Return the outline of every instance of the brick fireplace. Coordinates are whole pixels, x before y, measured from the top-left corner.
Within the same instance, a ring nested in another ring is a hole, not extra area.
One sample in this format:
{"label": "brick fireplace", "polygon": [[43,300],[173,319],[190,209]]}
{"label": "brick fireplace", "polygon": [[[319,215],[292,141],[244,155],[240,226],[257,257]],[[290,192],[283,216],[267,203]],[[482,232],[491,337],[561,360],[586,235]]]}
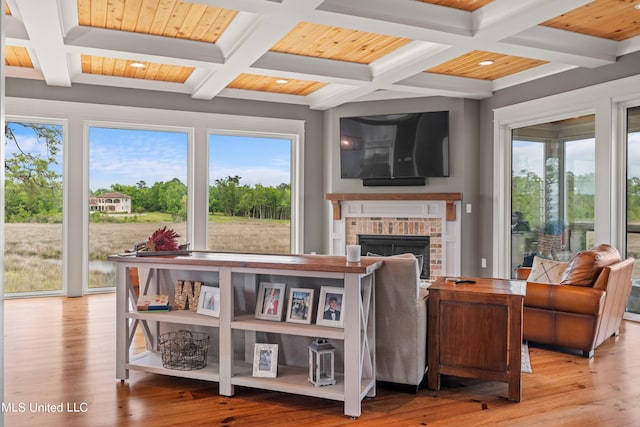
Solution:
{"label": "brick fireplace", "polygon": [[333,255],[345,255],[345,244],[358,244],[358,235],[374,235],[399,237],[406,236],[429,236],[428,277],[433,278],[444,275],[456,276],[461,274],[461,195],[456,193],[330,193],[325,196],[332,203],[333,213],[330,248]]}

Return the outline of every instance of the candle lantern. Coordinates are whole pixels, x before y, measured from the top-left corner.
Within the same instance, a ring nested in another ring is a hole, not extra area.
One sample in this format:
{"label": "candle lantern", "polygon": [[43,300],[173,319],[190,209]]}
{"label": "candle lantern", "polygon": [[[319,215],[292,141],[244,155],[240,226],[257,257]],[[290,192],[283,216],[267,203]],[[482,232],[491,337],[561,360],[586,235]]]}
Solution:
{"label": "candle lantern", "polygon": [[335,348],[329,343],[327,339],[322,338],[318,338],[309,345],[309,381],[317,387],[328,385],[332,385],[336,383],[334,370],[335,366],[334,358]]}

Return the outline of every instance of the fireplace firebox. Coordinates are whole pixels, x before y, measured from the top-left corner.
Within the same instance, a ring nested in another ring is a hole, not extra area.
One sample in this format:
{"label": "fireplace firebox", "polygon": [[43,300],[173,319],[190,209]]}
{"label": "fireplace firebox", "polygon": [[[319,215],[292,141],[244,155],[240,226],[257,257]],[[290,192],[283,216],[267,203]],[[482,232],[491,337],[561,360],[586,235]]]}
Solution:
{"label": "fireplace firebox", "polygon": [[402,235],[358,235],[358,244],[361,245],[361,253],[363,256],[372,255],[387,256],[405,253],[413,253],[418,259],[421,269],[420,279],[426,280],[430,278],[430,236]]}

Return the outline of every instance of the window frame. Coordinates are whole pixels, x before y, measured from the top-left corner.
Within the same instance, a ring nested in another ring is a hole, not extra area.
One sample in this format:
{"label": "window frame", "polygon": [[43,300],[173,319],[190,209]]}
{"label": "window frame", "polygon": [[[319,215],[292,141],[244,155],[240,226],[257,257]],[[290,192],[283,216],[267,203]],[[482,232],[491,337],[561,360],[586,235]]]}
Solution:
{"label": "window frame", "polygon": [[190,242],[195,233],[193,226],[194,220],[194,210],[193,203],[194,195],[193,190],[195,178],[193,172],[194,130],[192,127],[185,127],[150,124],[145,124],[130,122],[102,121],[94,120],[85,120],[83,123],[83,145],[85,154],[83,164],[83,182],[85,182],[85,199],[83,205],[83,216],[86,222],[83,227],[86,231],[85,246],[86,250],[82,252],[85,265],[83,265],[84,277],[82,293],[87,294],[101,293],[111,291],[115,291],[115,286],[108,286],[97,288],[89,288],[89,240],[90,236],[89,227],[89,198],[90,182],[89,178],[90,172],[90,145],[89,136],[91,128],[97,128],[123,130],[133,130],[167,132],[171,132],[187,134],[187,196],[186,241]]}
{"label": "window frame", "polygon": [[[299,135],[288,133],[273,133],[249,131],[227,128],[208,129],[207,136],[209,142],[212,135],[218,135],[283,139],[289,140],[291,145],[290,150],[290,181],[291,201],[290,224],[290,253],[303,253],[303,242],[302,224],[303,220],[303,199],[301,194],[303,187],[303,181],[300,171],[303,157],[302,146]],[[207,191],[206,206],[208,215],[209,192]],[[207,183],[209,183],[209,164],[207,163]],[[207,160],[208,162],[210,145],[207,144]],[[208,236],[208,220],[206,230]]]}

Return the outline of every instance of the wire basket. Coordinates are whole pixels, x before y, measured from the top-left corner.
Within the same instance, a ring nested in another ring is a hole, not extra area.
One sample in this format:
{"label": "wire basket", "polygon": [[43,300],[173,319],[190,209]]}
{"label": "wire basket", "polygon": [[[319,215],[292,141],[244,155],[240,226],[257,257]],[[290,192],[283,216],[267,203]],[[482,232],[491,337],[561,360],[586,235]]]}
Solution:
{"label": "wire basket", "polygon": [[162,364],[166,368],[181,370],[193,370],[205,368],[207,361],[207,354],[209,343],[209,336],[204,333],[185,330],[177,331],[160,334],[159,344],[162,360]]}

